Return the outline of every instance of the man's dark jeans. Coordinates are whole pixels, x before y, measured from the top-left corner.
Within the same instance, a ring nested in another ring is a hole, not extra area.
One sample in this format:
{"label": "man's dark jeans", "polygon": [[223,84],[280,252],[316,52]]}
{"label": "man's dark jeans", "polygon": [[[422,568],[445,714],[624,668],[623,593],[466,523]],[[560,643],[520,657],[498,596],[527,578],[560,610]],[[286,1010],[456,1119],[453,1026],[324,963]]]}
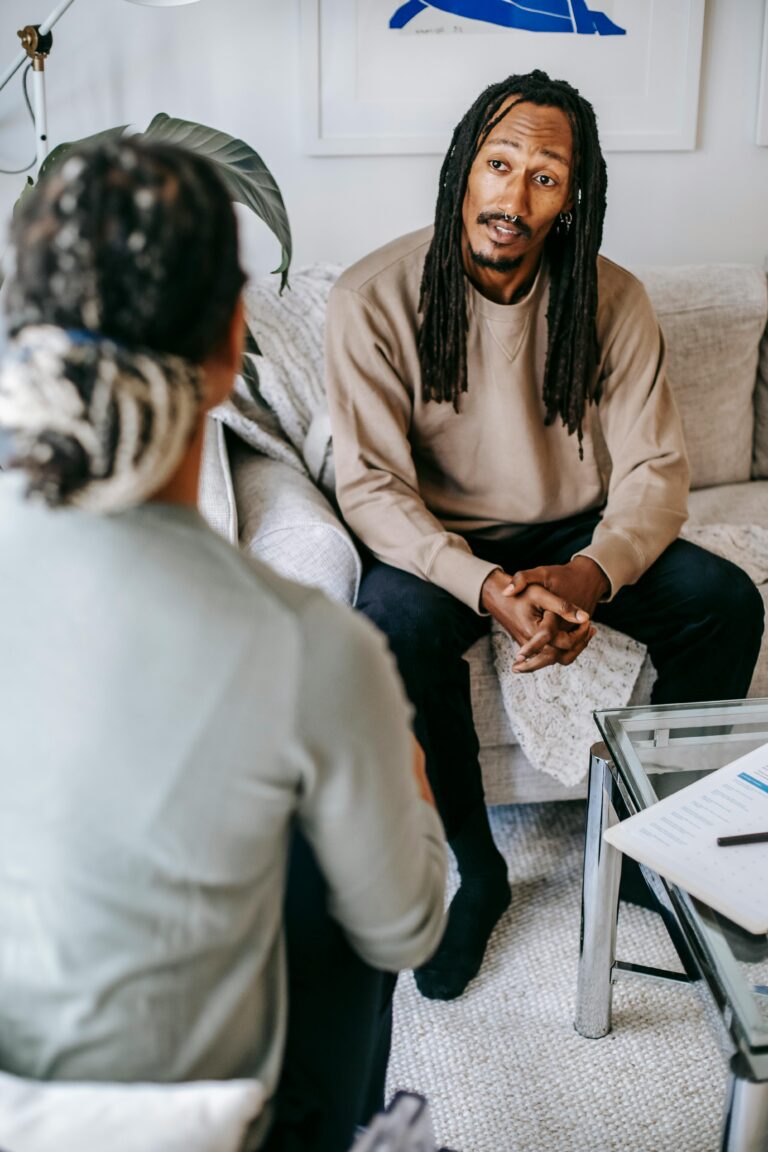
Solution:
{"label": "man's dark jeans", "polygon": [[[755,586],[740,568],[686,541],[675,541],[634,585],[622,588],[611,602],[599,605],[594,618],[646,644],[658,676],[652,695],[655,704],[739,698],[747,693],[760,645],[763,628],[763,602]],[[472,716],[468,666],[462,654],[490,628],[490,618],[478,614],[439,587],[373,559],[366,566],[357,606],[387,635],[409,697],[416,710],[415,733],[425,750],[429,776],[449,840],[456,834],[468,812],[483,799],[477,740]],[[531,528],[506,541],[467,540],[476,556],[498,563],[507,573],[544,564],[563,564],[590,542],[599,517],[591,513]]]}

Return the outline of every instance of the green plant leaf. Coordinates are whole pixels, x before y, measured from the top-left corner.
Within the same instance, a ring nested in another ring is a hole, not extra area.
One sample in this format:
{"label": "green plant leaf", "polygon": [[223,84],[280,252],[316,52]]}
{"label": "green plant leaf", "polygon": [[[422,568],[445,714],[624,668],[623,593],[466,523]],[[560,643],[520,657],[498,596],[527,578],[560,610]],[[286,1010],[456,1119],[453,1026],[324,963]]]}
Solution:
{"label": "green plant leaf", "polygon": [[35,183],[31,176],[27,176],[24,186],[13,207],[13,215],[15,216],[28,194],[35,185]]}
{"label": "green plant leaf", "polygon": [[[96,143],[114,138],[124,134],[129,125],[123,125],[100,132],[78,141],[70,142],[64,142],[54,148],[47,156],[40,168],[37,178],[37,182],[57,166],[71,149],[82,144]],[[32,188],[36,186],[36,181],[28,175],[24,187],[14,205],[13,214],[15,216],[26,197]]]}
{"label": "green plant leaf", "polygon": [[281,291],[286,287],[292,252],[292,242],[289,222],[282,196],[276,183],[261,157],[246,143],[220,131],[195,123],[170,117],[164,113],[157,114],[143,135],[148,138],[182,146],[204,156],[213,163],[234,200],[247,206],[269,227],[281,245],[281,261],[275,272],[281,274]]}
{"label": "green plant leaf", "polygon": [[[281,275],[281,292],[286,287],[292,252],[292,241],[287,212],[277,184],[261,158],[248,144],[225,133],[199,124],[170,117],[160,112],[141,136],[185,147],[207,158],[214,165],[233,199],[251,209],[273,232],[281,245],[281,261],[275,272]],[[57,166],[73,148],[122,136],[129,126],[124,125],[102,131],[82,140],[60,144],[51,151],[40,170],[39,179]],[[34,183],[29,179],[15,206],[14,213]]]}
{"label": "green plant leaf", "polygon": [[76,147],[102,143],[121,136],[127,131],[128,125],[123,125],[105,130],[74,142],[62,142],[50,152],[41,166],[38,176],[38,182],[51,170],[59,164],[69,151]]}
{"label": "green plant leaf", "polygon": [[262,356],[261,352],[255,337],[250,328],[246,324],[245,333],[245,343],[244,352],[256,356]]}

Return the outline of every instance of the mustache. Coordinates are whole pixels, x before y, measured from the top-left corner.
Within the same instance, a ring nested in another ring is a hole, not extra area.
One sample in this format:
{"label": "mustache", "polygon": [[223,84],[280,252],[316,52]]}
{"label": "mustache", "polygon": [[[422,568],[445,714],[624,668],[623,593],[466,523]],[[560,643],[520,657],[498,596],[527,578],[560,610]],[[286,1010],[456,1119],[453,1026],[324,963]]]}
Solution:
{"label": "mustache", "polygon": [[522,220],[518,217],[511,217],[505,213],[497,211],[484,211],[479,214],[477,220],[478,224],[483,225],[493,222],[513,223],[513,227],[525,237],[530,240],[532,233],[532,229]]}

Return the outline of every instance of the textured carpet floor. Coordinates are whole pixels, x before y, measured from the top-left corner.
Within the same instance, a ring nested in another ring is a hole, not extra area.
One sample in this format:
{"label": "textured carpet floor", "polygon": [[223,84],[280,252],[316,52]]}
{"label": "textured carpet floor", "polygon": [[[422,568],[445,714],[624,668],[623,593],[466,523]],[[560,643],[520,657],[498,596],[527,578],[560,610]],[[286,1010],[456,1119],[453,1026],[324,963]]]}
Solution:
{"label": "textured carpet floor", "polygon": [[[482,972],[459,1001],[437,1004],[420,998],[410,973],[401,977],[395,1001],[395,1028],[389,1087],[417,1090],[429,1096],[438,1141],[463,1152],[716,1152],[726,1089],[726,1068],[696,996],[689,989],[653,983],[622,983],[614,988],[613,1032],[601,1040],[583,1040],[573,1028],[579,931],[584,808],[582,804],[549,804],[492,809],[493,833],[508,861],[514,901],[494,934]],[[635,906],[621,905],[617,956],[641,963],[680,969],[678,959],[657,916]]]}

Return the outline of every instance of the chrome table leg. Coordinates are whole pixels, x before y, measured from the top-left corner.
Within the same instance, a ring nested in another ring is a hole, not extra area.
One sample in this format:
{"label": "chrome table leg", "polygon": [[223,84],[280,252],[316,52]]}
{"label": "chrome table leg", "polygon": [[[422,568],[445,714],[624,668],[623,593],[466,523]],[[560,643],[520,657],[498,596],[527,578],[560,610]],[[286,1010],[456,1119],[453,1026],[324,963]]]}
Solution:
{"label": "chrome table leg", "polygon": [[617,787],[611,768],[606,745],[599,743],[592,746],[590,761],[582,897],[581,929],[575,1028],[583,1037],[598,1038],[607,1034],[611,1027],[612,976],[615,954],[621,855],[618,851],[603,841],[603,831],[617,821],[615,806]]}
{"label": "chrome table leg", "polygon": [[742,1066],[743,1062],[738,1055],[731,1060],[731,1074],[722,1143],[722,1152],[768,1152],[768,1081],[756,1081],[750,1078],[747,1070]]}

